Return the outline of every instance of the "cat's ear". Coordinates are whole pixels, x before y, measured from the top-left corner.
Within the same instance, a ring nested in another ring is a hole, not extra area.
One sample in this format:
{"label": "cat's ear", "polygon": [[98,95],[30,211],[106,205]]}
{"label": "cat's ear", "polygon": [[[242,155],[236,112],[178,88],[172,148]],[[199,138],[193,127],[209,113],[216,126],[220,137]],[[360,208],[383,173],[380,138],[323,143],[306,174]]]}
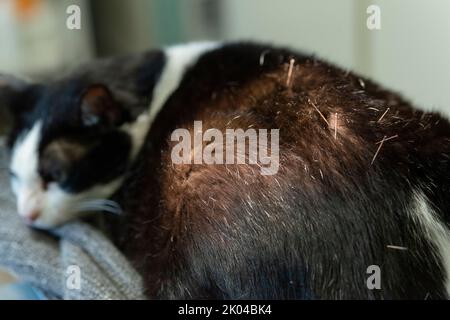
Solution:
{"label": "cat's ear", "polygon": [[122,124],[128,120],[127,113],[114,98],[110,91],[106,86],[99,84],[95,84],[87,88],[82,95],[81,102],[81,117],[82,123],[86,126],[102,125],[113,126],[117,126]]}
{"label": "cat's ear", "polygon": [[3,91],[5,89],[13,91],[19,91],[25,89],[29,84],[29,82],[25,80],[8,74],[4,74],[0,73],[0,87]]}

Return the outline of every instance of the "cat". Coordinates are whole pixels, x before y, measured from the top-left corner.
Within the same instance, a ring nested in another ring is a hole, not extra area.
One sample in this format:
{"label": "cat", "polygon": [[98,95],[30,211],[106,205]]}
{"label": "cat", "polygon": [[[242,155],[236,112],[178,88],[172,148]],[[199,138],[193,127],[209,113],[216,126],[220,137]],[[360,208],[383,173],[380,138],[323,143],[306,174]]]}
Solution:
{"label": "cat", "polygon": [[[62,78],[42,84],[25,82],[9,76],[0,77],[0,103],[11,112],[14,122],[8,139],[12,187],[17,199],[19,213],[30,226],[45,229],[57,226],[91,211],[122,212],[115,220],[119,230],[117,243],[143,276],[148,298],[157,299],[447,299],[450,293],[450,217],[447,211],[450,207],[450,124],[444,116],[419,110],[399,95],[355,74],[312,56],[288,49],[250,42],[230,43],[191,43],[126,57],[105,59],[82,67]],[[274,175],[262,175],[258,164],[174,164],[171,157],[175,141],[170,137],[174,130],[182,128],[194,136],[194,121],[201,121],[204,129],[279,129],[279,167]]]}

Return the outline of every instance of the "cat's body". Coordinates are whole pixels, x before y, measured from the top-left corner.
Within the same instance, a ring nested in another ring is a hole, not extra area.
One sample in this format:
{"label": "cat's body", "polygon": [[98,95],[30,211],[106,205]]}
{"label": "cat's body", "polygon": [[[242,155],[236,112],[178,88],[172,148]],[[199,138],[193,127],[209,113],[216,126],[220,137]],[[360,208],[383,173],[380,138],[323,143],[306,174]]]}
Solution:
{"label": "cat's body", "polygon": [[[332,299],[338,298],[383,299],[410,298],[447,298],[450,291],[450,273],[449,191],[450,124],[440,116],[416,110],[398,96],[352,74],[315,59],[285,50],[255,44],[199,44],[178,47],[136,58],[134,68],[107,74],[87,69],[47,89],[19,85],[22,99],[8,97],[9,104],[40,104],[33,116],[16,115],[17,123],[11,139],[12,155],[11,168],[17,180],[40,181],[42,188],[40,201],[33,202],[39,209],[33,223],[40,227],[63,222],[76,214],[58,217],[58,204],[112,196],[124,211],[119,244],[143,275],[150,298],[262,298],[282,299],[303,298]],[[262,175],[257,164],[173,164],[171,134],[176,128],[186,128],[193,136],[193,121],[202,121],[204,129],[279,129],[279,169],[274,175]],[[380,266],[381,289],[369,288],[367,282],[374,270],[372,266]],[[145,101],[150,105],[150,112],[137,118]],[[15,190],[19,197],[23,188],[16,180]],[[100,86],[88,86],[103,83],[112,93]],[[105,64],[103,69],[111,71],[111,65]],[[35,155],[36,163],[26,163]],[[36,207],[23,211],[36,213]]]}

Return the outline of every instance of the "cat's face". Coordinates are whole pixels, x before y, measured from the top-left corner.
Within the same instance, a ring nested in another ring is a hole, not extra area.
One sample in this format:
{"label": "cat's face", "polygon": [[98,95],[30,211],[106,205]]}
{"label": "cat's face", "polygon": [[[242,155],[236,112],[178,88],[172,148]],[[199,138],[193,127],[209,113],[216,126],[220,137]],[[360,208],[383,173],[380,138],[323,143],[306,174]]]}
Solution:
{"label": "cat's face", "polygon": [[68,82],[44,86],[17,84],[13,87],[0,86],[0,104],[7,105],[12,112],[14,120],[13,129],[9,138],[10,162],[9,166],[13,191],[16,196],[18,213],[30,224],[37,227],[46,228],[56,226],[90,211],[99,211],[103,209],[111,211],[117,210],[113,202],[107,200],[120,186],[126,170],[130,163],[130,156],[132,149],[131,137],[123,128],[129,120],[130,116],[115,100],[106,86]]}

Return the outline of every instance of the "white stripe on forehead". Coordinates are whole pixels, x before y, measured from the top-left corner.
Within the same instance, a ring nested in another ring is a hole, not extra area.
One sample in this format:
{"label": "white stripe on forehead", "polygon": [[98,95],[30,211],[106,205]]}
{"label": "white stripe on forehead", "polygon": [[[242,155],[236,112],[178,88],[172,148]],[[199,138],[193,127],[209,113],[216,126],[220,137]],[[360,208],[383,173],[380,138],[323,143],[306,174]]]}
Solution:
{"label": "white stripe on forehead", "polygon": [[38,148],[41,137],[41,131],[42,125],[41,121],[37,121],[30,130],[22,136],[18,138],[12,150],[12,155],[10,164],[10,168],[18,177],[22,182],[30,182],[38,178]]}

